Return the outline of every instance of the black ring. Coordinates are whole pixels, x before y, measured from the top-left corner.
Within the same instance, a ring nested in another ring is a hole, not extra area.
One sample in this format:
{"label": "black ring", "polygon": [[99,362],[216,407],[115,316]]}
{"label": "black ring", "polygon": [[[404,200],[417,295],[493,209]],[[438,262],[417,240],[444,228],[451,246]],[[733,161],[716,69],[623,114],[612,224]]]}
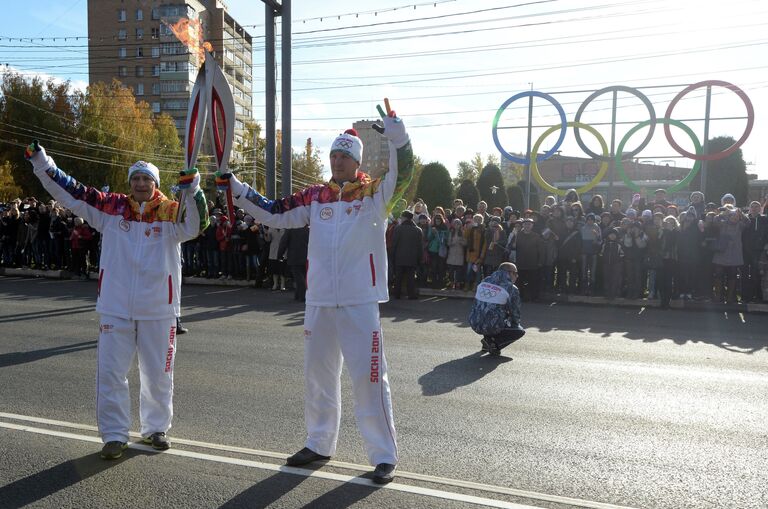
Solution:
{"label": "black ring", "polygon": [[[645,95],[638,90],[634,88],[619,85],[606,87],[591,94],[580,106],[575,116],[574,122],[578,123],[585,109],[589,103],[597,97],[607,92],[619,91],[626,92],[635,96],[644,103],[650,114],[650,128],[646,137],[643,141],[635,150],[623,153],[624,159],[628,159],[633,157],[645,148],[650,142],[653,136],[656,124],[656,114],[652,103]],[[590,150],[584,143],[580,135],[579,127],[574,126],[574,132],[576,141],[580,148],[588,155],[594,159],[610,162],[614,159],[613,157],[600,155]]]}

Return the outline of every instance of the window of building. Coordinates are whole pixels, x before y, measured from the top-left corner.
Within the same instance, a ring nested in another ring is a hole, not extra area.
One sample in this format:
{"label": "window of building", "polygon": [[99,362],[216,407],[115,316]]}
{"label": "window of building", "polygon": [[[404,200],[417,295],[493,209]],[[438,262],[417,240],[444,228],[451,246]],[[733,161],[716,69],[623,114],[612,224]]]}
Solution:
{"label": "window of building", "polygon": [[160,113],[160,102],[152,102],[152,109],[153,113]]}
{"label": "window of building", "polygon": [[188,101],[184,99],[176,99],[174,100],[165,101],[164,105],[164,109],[169,110],[186,110],[188,106]]}
{"label": "window of building", "polygon": [[152,39],[158,39],[160,34],[160,29],[156,27],[152,28],[151,29],[151,35]]}
{"label": "window of building", "polygon": [[160,75],[160,65],[153,65],[152,70],[152,76],[156,77]]}
{"label": "window of building", "polygon": [[135,69],[135,76],[138,77],[143,77],[144,75],[144,67],[142,66],[136,66]]}
{"label": "window of building", "polygon": [[144,33],[144,32],[143,28],[136,28],[135,31],[135,36],[137,40],[139,39],[143,39]]}
{"label": "window of building", "polygon": [[127,55],[127,51],[125,47],[120,47],[118,50],[118,57],[121,58],[125,58]]}
{"label": "window of building", "polygon": [[168,93],[189,92],[189,82],[186,80],[164,80],[162,82],[161,89],[163,93]]}
{"label": "window of building", "polygon": [[125,66],[119,66],[118,71],[118,75],[121,77],[127,77],[127,67]]}
{"label": "window of building", "polygon": [[[160,83],[153,83],[152,86],[152,94],[155,95],[159,95],[160,93],[161,88],[160,87]],[[158,104],[158,109],[159,107],[159,102]]]}
{"label": "window of building", "polygon": [[143,96],[144,94],[144,84],[142,83],[138,83],[137,86],[136,91],[136,95],[139,96]]}
{"label": "window of building", "polygon": [[125,40],[127,37],[127,31],[124,29],[120,29],[118,32],[118,40]]}
{"label": "window of building", "polygon": [[153,7],[151,11],[151,19],[154,20],[159,20],[161,16],[160,15],[160,9],[157,7]]}
{"label": "window of building", "polygon": [[125,22],[126,20],[126,10],[124,9],[120,9],[117,11],[118,17],[118,21],[121,22]]}
{"label": "window of building", "polygon": [[162,52],[165,55],[178,55],[187,53],[188,49],[182,43],[178,42],[166,42],[168,43],[163,43]]}
{"label": "window of building", "polygon": [[139,21],[143,21],[143,10],[140,8],[136,10],[136,20]]}
{"label": "window of building", "polygon": [[144,55],[143,51],[143,47],[137,47],[136,50],[136,57],[138,58],[142,58]]}
{"label": "window of building", "polygon": [[160,47],[154,46],[156,47],[152,47],[152,56],[153,58],[157,58],[160,57]]}

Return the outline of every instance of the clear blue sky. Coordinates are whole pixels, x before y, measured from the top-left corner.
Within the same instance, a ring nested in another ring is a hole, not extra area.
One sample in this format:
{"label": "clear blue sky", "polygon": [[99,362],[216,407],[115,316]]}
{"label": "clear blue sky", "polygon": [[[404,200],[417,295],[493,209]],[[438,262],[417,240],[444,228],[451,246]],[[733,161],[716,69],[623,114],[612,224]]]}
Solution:
{"label": "clear blue sky", "polygon": [[[742,148],[750,170],[768,179],[768,159],[760,149],[768,134],[764,113],[768,104],[768,36],[768,5],[759,0],[647,0],[625,1],[561,0],[521,2],[458,0],[431,2],[392,0],[294,2],[293,143],[299,150],[310,136],[325,153],[333,136],[361,118],[377,119],[375,106],[386,95],[409,127],[416,153],[426,162],[438,160],[453,173],[459,161],[471,159],[475,153],[498,154],[491,135],[492,118],[502,103],[514,94],[531,89],[552,94],[563,106],[569,122],[590,91],[613,85],[637,87],[652,100],[657,116],[663,117],[671,100],[688,84],[706,80],[723,80],[741,87],[752,100],[756,114],[753,132]],[[6,2],[0,25],[0,37],[70,37],[87,35],[86,0],[40,0],[34,3]],[[0,62],[29,73],[42,73],[82,83],[87,81],[87,50],[70,46],[85,45],[85,41],[0,41],[0,51]],[[254,114],[257,121],[264,121],[263,66],[264,6],[258,0],[227,0],[230,13],[254,36]],[[685,121],[702,140],[704,101],[701,90],[687,95],[674,110],[674,118]],[[616,145],[630,127],[648,118],[645,106],[631,95],[621,93],[619,104]],[[712,103],[712,117],[744,117],[744,105],[733,93],[715,87]],[[594,125],[608,141],[611,129],[599,123],[609,121],[610,96],[601,96],[587,106],[582,120]],[[543,99],[534,100],[535,141],[548,126],[560,123],[553,107]],[[637,157],[659,161],[676,155],[659,127],[648,147]],[[741,137],[745,120],[713,120],[709,134]],[[499,137],[508,152],[525,151],[526,140],[523,129],[505,129]],[[514,104],[502,115],[500,125],[510,127],[525,125],[526,100]],[[561,148],[564,155],[583,156],[570,130]],[[683,132],[673,128],[673,134],[683,148],[692,150],[692,144]],[[595,151],[599,145],[587,132],[583,139]],[[554,143],[559,133],[554,133],[541,144],[546,149]],[[640,131],[627,145],[635,147],[645,131]],[[690,159],[674,159],[677,166],[690,166]],[[40,45],[68,46],[57,50]]]}

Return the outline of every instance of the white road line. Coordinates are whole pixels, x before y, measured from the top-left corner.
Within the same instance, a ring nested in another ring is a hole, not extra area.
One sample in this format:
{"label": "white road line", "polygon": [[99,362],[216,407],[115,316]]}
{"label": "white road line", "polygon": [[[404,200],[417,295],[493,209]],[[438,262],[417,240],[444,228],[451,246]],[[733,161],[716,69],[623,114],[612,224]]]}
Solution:
{"label": "white road line", "polygon": [[[403,492],[424,496],[463,502],[489,507],[505,509],[539,509],[531,506],[473,496],[469,495],[395,483],[380,486],[365,478],[320,471],[308,470],[299,468],[228,457],[211,455],[176,449],[172,449],[159,453],[149,446],[130,442],[127,446],[132,449],[171,455],[213,462],[267,470],[364,486]],[[89,442],[102,442],[98,437],[44,429],[4,422],[0,422],[0,428],[3,428]]]}
{"label": "white road line", "polygon": [[[591,509],[631,509],[630,507],[555,495],[453,479],[426,475],[398,470],[397,476],[403,478],[447,486],[470,489],[490,493],[514,496],[535,500],[564,504],[576,507]],[[198,441],[174,437],[172,443],[221,451],[285,460],[288,455],[274,452]],[[95,426],[10,413],[0,412],[0,418],[2,418],[94,432],[98,431]],[[328,461],[327,465],[338,468],[361,472],[370,471],[370,467],[356,464],[338,461]],[[9,423],[0,423],[0,427],[11,427],[27,431],[34,428],[29,428]],[[70,434],[67,438],[83,439],[84,435]],[[90,441],[101,443],[100,438],[84,436]],[[131,437],[140,438],[141,434],[134,432],[130,432]],[[301,469],[284,470],[292,474],[294,470],[315,473]],[[185,452],[185,455],[194,453],[172,449],[175,452]],[[530,506],[514,505],[511,507],[532,507]],[[272,470],[275,465],[268,464]],[[354,480],[358,477],[349,477]]]}

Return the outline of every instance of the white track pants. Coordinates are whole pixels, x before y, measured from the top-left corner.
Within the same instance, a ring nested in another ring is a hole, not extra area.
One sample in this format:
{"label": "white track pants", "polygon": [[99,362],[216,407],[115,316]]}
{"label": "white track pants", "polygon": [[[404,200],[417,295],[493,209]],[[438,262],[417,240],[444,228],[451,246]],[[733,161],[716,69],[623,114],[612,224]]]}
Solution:
{"label": "white track pants", "polygon": [[147,436],[155,432],[165,432],[170,428],[172,417],[173,371],[176,348],[176,317],[159,320],[138,321],[128,320],[106,315],[100,315],[100,331],[97,353],[98,358],[97,377],[97,419],[99,431],[104,442],[115,441],[127,442],[131,423],[130,410],[131,406],[127,376],[137,350],[140,376],[140,419],[142,436]]}
{"label": "white track pants", "polygon": [[340,378],[344,358],[351,376],[354,394],[354,409],[358,427],[363,438],[370,463],[374,465],[381,463],[397,464],[397,449],[390,393],[378,304],[372,303],[337,308],[306,305],[305,322],[305,417],[308,434],[305,446],[322,455],[333,456],[336,450],[341,414],[341,395]]}

